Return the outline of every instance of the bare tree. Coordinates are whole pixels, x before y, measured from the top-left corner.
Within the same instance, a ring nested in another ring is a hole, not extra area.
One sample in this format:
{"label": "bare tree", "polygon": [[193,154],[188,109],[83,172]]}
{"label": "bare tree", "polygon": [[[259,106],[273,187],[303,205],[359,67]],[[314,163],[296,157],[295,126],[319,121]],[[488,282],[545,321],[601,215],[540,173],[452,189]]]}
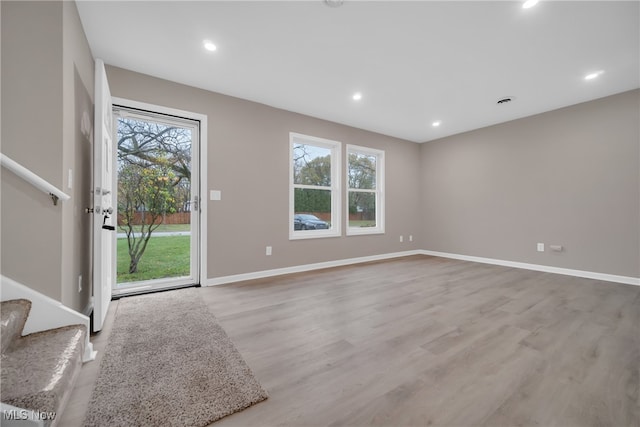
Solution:
{"label": "bare tree", "polygon": [[168,126],[157,123],[126,118],[121,118],[119,122],[118,131],[118,161],[142,165],[155,164],[158,153],[162,153],[166,161],[179,179],[177,183],[184,179],[190,180],[191,174],[191,147],[192,137],[190,129],[172,126]]}
{"label": "bare tree", "polygon": [[119,226],[127,235],[128,249],[130,260],[128,272],[132,274],[137,272],[138,264],[144,253],[153,231],[161,224],[164,215],[175,211],[173,193],[174,184],[177,179],[170,167],[158,158],[155,164],[144,166],[131,163],[122,165],[119,172],[120,176],[118,183],[118,212],[121,218]]}
{"label": "bare tree", "polygon": [[190,129],[166,125],[159,123],[122,117],[118,122],[118,227],[126,233],[130,260],[129,274],[137,272],[138,264],[144,253],[153,232],[163,221],[166,214],[184,210],[190,197],[191,167],[191,147],[192,137]]}

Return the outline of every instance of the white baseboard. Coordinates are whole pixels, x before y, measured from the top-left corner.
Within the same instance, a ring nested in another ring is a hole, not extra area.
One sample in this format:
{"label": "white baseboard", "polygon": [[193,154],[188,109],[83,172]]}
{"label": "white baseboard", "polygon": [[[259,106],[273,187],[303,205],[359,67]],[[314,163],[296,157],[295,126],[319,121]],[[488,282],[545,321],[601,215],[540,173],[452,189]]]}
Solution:
{"label": "white baseboard", "polygon": [[509,267],[545,272],[626,284],[640,286],[640,278],[616,275],[548,266],[480,257],[425,250],[407,251],[353,258],[274,269],[234,275],[224,276],[207,279],[203,286],[212,286],[289,274],[374,261],[389,259],[413,255],[427,255]]}
{"label": "white baseboard", "polygon": [[406,251],[346,259],[288,267],[241,274],[209,278],[203,286],[212,286],[237,282],[257,279],[302,272],[361,263],[388,259],[408,256],[422,254],[421,250]]}
{"label": "white baseboard", "polygon": [[616,275],[571,269],[549,266],[510,261],[472,256],[463,255],[433,251],[425,250],[421,250],[416,252],[427,255],[476,262],[503,266],[531,270],[579,277],[599,280],[626,284],[640,286],[640,278]]}

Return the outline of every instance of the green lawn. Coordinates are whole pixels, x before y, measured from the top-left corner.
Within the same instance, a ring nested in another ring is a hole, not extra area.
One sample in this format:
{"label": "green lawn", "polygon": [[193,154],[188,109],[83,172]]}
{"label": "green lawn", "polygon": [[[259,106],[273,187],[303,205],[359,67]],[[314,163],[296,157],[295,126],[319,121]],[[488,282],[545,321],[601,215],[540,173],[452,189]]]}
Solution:
{"label": "green lawn", "polygon": [[130,262],[126,238],[121,238],[117,239],[117,283],[121,283],[171,277],[187,276],[190,272],[190,236],[178,236],[156,237],[152,236],[147,247],[138,265],[138,272],[133,274],[128,274],[129,260]]}

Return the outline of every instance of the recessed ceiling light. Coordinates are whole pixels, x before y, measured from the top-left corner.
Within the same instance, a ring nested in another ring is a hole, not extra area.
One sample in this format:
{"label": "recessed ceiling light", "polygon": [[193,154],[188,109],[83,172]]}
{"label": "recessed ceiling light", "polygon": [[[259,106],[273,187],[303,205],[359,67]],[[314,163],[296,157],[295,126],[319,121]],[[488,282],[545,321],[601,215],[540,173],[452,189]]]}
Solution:
{"label": "recessed ceiling light", "polygon": [[527,0],[523,3],[522,8],[523,8],[527,9],[532,7],[536,5],[537,4],[539,0]]}
{"label": "recessed ceiling light", "polygon": [[353,100],[358,101],[362,99],[362,94],[360,92],[356,92],[352,97]]}
{"label": "recessed ceiling light", "polygon": [[203,43],[204,48],[209,51],[215,51],[217,48],[217,46],[212,42],[208,40],[204,40]]}
{"label": "recessed ceiling light", "polygon": [[590,80],[594,79],[598,77],[604,73],[605,72],[601,70],[599,71],[588,74],[583,78],[586,80]]}
{"label": "recessed ceiling light", "polygon": [[440,126],[441,122],[442,121],[437,120],[439,121],[434,121],[432,124],[433,127],[437,127]]}

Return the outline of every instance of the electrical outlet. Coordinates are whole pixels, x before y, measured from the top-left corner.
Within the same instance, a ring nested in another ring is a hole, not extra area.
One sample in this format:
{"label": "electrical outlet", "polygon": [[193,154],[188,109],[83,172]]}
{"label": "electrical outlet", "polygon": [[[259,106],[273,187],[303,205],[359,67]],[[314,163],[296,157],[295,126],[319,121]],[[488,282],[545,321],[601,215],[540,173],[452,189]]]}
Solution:
{"label": "electrical outlet", "polygon": [[537,246],[537,251],[539,252],[543,252],[545,251],[545,247],[544,243],[538,243]]}
{"label": "electrical outlet", "polygon": [[399,240],[401,243],[404,242],[404,238],[403,235],[400,235]]}
{"label": "electrical outlet", "polygon": [[413,242],[413,236],[411,235],[409,235],[409,241],[412,242]]}
{"label": "electrical outlet", "polygon": [[82,275],[79,275],[78,278],[78,291],[79,293],[82,292]]}
{"label": "electrical outlet", "polygon": [[270,246],[266,246],[266,256],[271,256],[272,254],[272,247]]}

